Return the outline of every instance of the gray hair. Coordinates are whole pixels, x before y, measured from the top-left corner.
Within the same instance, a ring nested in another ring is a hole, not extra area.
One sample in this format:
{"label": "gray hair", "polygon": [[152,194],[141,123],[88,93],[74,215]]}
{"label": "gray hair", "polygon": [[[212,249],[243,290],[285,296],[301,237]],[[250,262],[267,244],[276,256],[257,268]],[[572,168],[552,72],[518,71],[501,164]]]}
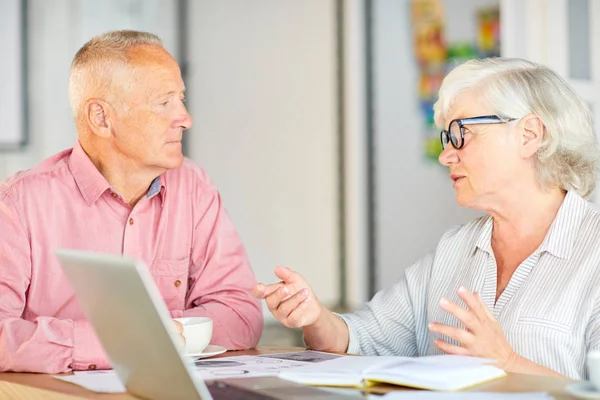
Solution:
{"label": "gray hair", "polygon": [[73,115],[77,119],[81,107],[86,100],[86,93],[92,80],[106,87],[111,85],[116,69],[127,65],[129,58],[129,51],[132,47],[140,45],[153,45],[162,46],[162,41],[158,36],[151,33],[126,30],[110,31],[93,38],[85,44],[76,54],[71,65],[69,80],[69,97]]}
{"label": "gray hair", "polygon": [[434,106],[436,124],[441,127],[444,123],[456,97],[462,92],[469,89],[475,89],[483,101],[492,108],[492,112],[504,118],[519,118],[531,113],[539,117],[545,128],[544,139],[536,155],[535,163],[540,184],[545,188],[556,187],[566,190],[574,190],[584,197],[589,196],[595,188],[596,182],[598,151],[591,113],[589,107],[559,75],[547,67],[521,59],[501,58],[489,58],[480,60],[470,60],[451,71],[445,78],[439,91],[439,97]]}

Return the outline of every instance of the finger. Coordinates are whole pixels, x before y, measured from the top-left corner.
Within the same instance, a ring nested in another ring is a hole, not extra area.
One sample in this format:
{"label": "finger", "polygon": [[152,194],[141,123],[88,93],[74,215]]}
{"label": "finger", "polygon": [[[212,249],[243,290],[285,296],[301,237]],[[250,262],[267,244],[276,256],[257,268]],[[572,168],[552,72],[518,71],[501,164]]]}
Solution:
{"label": "finger", "polygon": [[495,319],[495,318],[487,305],[483,300],[479,292],[476,292],[475,294],[479,302],[480,302],[485,314],[488,318],[496,320]]}
{"label": "finger", "polygon": [[462,299],[470,310],[471,310],[475,317],[480,318],[484,318],[485,314],[484,310],[482,309],[482,305],[475,295],[467,289],[461,286],[457,292],[458,296]]}
{"label": "finger", "polygon": [[291,312],[287,318],[282,321],[284,325],[290,328],[298,328],[302,327],[306,325],[306,321],[312,317],[308,315],[309,307],[314,300],[308,297],[296,307],[296,309]]}
{"label": "finger", "polygon": [[285,284],[287,280],[292,280],[300,275],[288,268],[278,266],[275,269],[275,275],[282,280],[282,282],[266,285],[258,283],[253,287],[252,292],[253,296],[262,300],[276,291]]}
{"label": "finger", "polygon": [[263,299],[274,292],[282,286],[283,286],[283,282],[278,282],[278,283],[266,285],[259,283],[254,286],[252,290],[252,292],[253,296],[259,299]]}
{"label": "finger", "polygon": [[183,326],[179,321],[173,320],[175,326],[177,331],[177,333],[181,335],[183,332]]}
{"label": "finger", "polygon": [[480,321],[476,318],[472,312],[463,308],[459,306],[455,303],[448,300],[443,297],[440,301],[441,308],[449,313],[459,320],[468,329],[472,331],[479,327]]}
{"label": "finger", "polygon": [[434,343],[440,350],[448,354],[459,355],[463,355],[468,356],[472,354],[466,349],[466,348],[450,344],[440,339],[435,339]]}
{"label": "finger", "polygon": [[287,299],[281,302],[274,313],[275,317],[280,321],[286,319],[302,302],[308,298],[309,294],[307,289],[303,289],[298,292]]}
{"label": "finger", "polygon": [[456,327],[438,323],[430,323],[429,326],[430,331],[436,333],[441,334],[449,338],[453,339],[465,347],[470,346],[474,341],[474,335],[461,328]]}
{"label": "finger", "polygon": [[284,282],[287,283],[294,283],[300,275],[296,272],[288,268],[279,266],[275,268],[275,275]]}
{"label": "finger", "polygon": [[289,295],[289,289],[287,285],[282,285],[279,289],[268,295],[265,299],[268,308],[274,315],[281,302],[286,299]]}
{"label": "finger", "polygon": [[180,336],[180,340],[181,339],[184,346],[186,345],[186,339],[184,335],[182,334],[178,335]]}
{"label": "finger", "polygon": [[263,299],[265,296],[265,285],[260,283],[258,283],[253,286],[252,293],[253,297],[257,298],[258,299]]}

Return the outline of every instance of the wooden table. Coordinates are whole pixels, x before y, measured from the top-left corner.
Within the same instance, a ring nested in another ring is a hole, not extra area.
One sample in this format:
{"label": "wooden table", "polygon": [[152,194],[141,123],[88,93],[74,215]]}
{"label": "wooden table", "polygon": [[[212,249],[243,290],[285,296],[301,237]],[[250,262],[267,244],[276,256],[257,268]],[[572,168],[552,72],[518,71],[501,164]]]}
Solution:
{"label": "wooden table", "polygon": [[[126,400],[140,400],[130,394],[107,394],[95,393],[73,384],[56,379],[49,375],[39,374],[9,373],[0,373],[0,399],[5,400],[38,400],[72,400],[79,399]],[[471,391],[506,392],[525,392],[540,391],[547,392],[558,400],[569,399],[575,399],[566,393],[564,387],[572,381],[558,379],[519,374],[510,374],[506,377],[486,384],[479,385]],[[214,358],[246,355],[258,355],[301,351],[305,349],[295,347],[263,346],[256,349],[249,350],[228,352]],[[383,386],[373,388],[372,392],[383,393],[393,390],[406,390],[395,386]]]}

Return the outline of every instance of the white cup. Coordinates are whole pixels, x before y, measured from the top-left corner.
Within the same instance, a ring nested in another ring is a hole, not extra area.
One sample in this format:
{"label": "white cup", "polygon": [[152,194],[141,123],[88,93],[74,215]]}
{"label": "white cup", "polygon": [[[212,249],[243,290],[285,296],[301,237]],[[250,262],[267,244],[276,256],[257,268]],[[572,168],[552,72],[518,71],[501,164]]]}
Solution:
{"label": "white cup", "polygon": [[184,352],[188,354],[193,354],[202,352],[208,345],[212,337],[213,325],[212,319],[205,317],[187,317],[183,318],[175,318],[175,320],[181,323],[183,327],[183,335],[186,341]]}
{"label": "white cup", "polygon": [[597,391],[600,391],[600,350],[595,350],[587,353],[587,365],[589,377],[590,382],[594,385]]}

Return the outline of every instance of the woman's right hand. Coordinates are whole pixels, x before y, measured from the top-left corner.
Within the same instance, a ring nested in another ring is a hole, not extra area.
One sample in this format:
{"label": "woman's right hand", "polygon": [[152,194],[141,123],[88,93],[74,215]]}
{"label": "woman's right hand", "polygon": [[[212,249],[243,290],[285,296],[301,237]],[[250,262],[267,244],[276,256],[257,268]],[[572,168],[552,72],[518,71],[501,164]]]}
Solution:
{"label": "woman's right hand", "polygon": [[253,291],[253,296],[259,299],[264,299],[269,310],[277,320],[287,327],[292,328],[306,327],[315,324],[322,316],[323,307],[304,278],[298,273],[288,268],[282,267],[275,268],[275,274],[281,281],[277,283],[266,285],[259,283],[254,286]]}

